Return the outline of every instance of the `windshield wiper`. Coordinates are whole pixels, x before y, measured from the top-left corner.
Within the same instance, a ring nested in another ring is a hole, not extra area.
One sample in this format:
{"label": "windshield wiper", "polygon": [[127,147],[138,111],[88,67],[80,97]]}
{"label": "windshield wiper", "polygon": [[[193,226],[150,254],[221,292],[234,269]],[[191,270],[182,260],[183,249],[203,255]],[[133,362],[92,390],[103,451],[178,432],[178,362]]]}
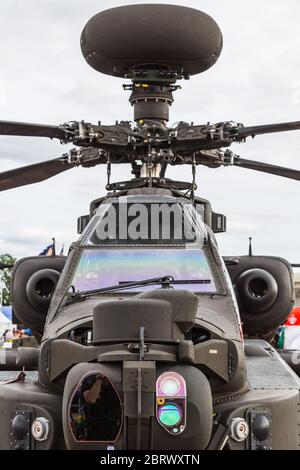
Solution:
{"label": "windshield wiper", "polygon": [[152,278],[144,280],[138,281],[120,281],[119,284],[97,289],[87,291],[83,291],[71,294],[71,302],[77,299],[83,300],[87,297],[92,296],[96,294],[128,289],[132,287],[140,287],[160,284],[164,288],[172,288],[172,285],[200,284],[210,284],[211,280],[209,279],[175,280],[173,276],[164,276],[162,277]]}
{"label": "windshield wiper", "polygon": [[[212,280],[208,279],[192,279],[185,280],[187,279],[181,280],[175,280],[174,278],[167,283],[171,285],[175,285],[198,284],[210,284]],[[121,286],[134,281],[120,281],[119,284]]]}
{"label": "windshield wiper", "polygon": [[173,276],[165,276],[159,277],[139,281],[125,282],[119,282],[119,284],[97,289],[86,291],[78,292],[74,294],[71,294],[71,300],[88,297],[99,293],[114,292],[112,291],[127,289],[131,287],[139,287],[151,285],[155,285],[160,284],[162,287],[167,288],[171,286],[169,285],[175,282]]}

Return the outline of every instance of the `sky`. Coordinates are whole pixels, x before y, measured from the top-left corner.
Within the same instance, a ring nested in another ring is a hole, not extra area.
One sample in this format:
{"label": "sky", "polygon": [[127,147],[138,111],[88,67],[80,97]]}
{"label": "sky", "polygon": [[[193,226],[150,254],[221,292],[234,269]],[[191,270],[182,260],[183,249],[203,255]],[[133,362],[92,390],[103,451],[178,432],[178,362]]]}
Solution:
{"label": "sky", "polygon": [[[112,124],[117,120],[132,120],[133,113],[128,101],[129,93],[122,90],[124,80],[102,75],[89,67],[82,56],[79,42],[82,29],[90,17],[102,10],[116,6],[148,2],[112,0],[0,0],[0,120],[10,120],[54,124],[75,120]],[[249,125],[300,120],[300,2],[296,0],[194,0],[182,1],[172,0],[171,3],[197,8],[211,15],[218,23],[223,33],[224,42],[223,51],[216,65],[206,72],[181,83],[182,90],[176,92],[170,115],[170,124],[182,120],[196,123],[217,122],[231,120]],[[292,262],[300,262],[300,182],[238,168],[210,169],[198,166],[197,173],[198,195],[210,199],[214,211],[226,214],[228,221],[228,233],[218,235],[219,246],[224,255],[247,254],[249,236],[253,237],[254,254],[282,256]],[[0,253],[8,252],[17,257],[37,255],[56,236],[58,250],[64,244],[66,248],[76,237],[76,220],[79,215],[87,214],[90,201],[105,194],[105,167],[99,166],[92,170],[77,168],[41,183],[0,193]],[[300,131],[264,136],[259,136],[245,144],[235,144],[230,148],[242,157],[300,169]],[[0,138],[0,171],[58,157],[68,151],[68,147],[49,139],[12,137],[4,137]],[[118,181],[130,178],[130,167],[112,167],[112,181]],[[171,170],[167,176],[190,181],[190,167]],[[150,3],[170,3],[163,0]]]}

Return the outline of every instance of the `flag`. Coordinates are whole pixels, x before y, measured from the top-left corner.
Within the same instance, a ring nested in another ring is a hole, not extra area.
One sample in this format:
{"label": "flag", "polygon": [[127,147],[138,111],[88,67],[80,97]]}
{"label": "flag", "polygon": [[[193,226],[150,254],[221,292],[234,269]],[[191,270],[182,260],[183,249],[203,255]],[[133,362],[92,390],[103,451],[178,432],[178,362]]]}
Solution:
{"label": "flag", "polygon": [[54,245],[52,242],[52,244],[46,247],[39,255],[40,256],[52,256],[54,253]]}

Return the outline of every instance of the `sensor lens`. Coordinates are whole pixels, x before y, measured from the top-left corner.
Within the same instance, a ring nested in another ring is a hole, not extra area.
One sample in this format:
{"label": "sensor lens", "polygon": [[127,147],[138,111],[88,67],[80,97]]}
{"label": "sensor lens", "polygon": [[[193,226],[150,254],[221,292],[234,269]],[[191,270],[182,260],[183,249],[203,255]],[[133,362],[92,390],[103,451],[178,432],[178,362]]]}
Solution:
{"label": "sensor lens", "polygon": [[180,387],[180,385],[178,381],[174,378],[166,378],[161,384],[161,390],[165,396],[175,396],[179,393]]}
{"label": "sensor lens", "polygon": [[177,425],[181,420],[182,416],[182,413],[179,407],[175,404],[168,404],[161,406],[158,410],[158,418],[160,422],[164,425],[168,427],[172,427]]}

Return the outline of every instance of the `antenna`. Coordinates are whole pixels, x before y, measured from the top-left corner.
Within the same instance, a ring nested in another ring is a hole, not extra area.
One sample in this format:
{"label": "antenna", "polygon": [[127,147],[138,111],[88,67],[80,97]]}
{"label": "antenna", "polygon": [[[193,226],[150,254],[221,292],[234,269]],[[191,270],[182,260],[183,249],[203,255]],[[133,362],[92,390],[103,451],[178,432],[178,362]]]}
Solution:
{"label": "antenna", "polygon": [[249,237],[249,249],[248,256],[251,257],[253,256],[252,245],[252,238],[254,237]]}

